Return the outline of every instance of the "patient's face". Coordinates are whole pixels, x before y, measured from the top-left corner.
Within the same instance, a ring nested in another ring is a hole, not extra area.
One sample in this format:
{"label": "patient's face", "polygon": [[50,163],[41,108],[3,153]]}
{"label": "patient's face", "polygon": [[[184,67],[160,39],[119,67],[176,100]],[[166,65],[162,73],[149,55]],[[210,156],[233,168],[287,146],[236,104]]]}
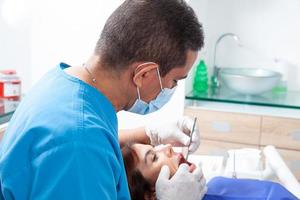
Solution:
{"label": "patient's face", "polygon": [[[169,167],[171,176],[173,176],[176,172],[180,164],[186,162],[182,154],[180,153],[175,153],[172,148],[171,145],[162,145],[155,147],[154,147],[150,145],[138,144],[134,144],[132,147],[137,154],[139,161],[137,167],[144,177],[154,185],[156,181],[160,172],[161,168],[163,165],[167,165]],[[191,171],[195,168],[194,164],[193,166],[190,166],[190,171]]]}

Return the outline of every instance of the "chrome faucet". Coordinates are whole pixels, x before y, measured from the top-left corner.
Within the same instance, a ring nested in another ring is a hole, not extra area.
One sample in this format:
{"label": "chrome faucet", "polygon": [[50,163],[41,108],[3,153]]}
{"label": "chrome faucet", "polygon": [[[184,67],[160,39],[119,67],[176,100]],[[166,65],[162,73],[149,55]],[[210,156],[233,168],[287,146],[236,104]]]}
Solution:
{"label": "chrome faucet", "polygon": [[217,47],[218,45],[224,37],[229,36],[230,36],[237,42],[239,46],[243,46],[242,45],[240,41],[240,39],[236,34],[232,33],[225,33],[221,35],[217,40],[214,47],[214,52],[213,69],[213,78],[215,83],[215,87],[216,85],[218,88],[219,84],[218,75],[219,71],[219,67],[216,66],[216,57]]}

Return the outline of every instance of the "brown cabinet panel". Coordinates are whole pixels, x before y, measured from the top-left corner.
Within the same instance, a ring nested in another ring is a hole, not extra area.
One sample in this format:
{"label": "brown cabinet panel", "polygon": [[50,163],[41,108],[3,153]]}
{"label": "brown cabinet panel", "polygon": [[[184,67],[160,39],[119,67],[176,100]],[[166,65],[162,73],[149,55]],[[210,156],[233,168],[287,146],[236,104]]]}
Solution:
{"label": "brown cabinet panel", "polygon": [[264,116],[262,120],[262,130],[261,145],[271,145],[271,144],[277,147],[298,150],[300,150],[300,119],[278,118],[280,117],[266,117]]}
{"label": "brown cabinet panel", "polygon": [[185,108],[185,115],[198,118],[198,125],[200,130],[201,138],[211,140],[215,140],[240,143],[258,145],[260,138],[260,129],[261,117],[259,116],[242,114],[222,112],[212,111],[208,111],[199,109]]}
{"label": "brown cabinet panel", "polygon": [[300,181],[300,119],[295,119],[278,117],[260,116],[235,113],[215,111],[205,110],[193,108],[185,108],[185,115],[198,118],[198,124],[201,136],[201,144],[199,148],[194,154],[209,155],[217,155],[222,156],[226,155],[229,149],[250,148],[259,148],[268,145],[272,145],[276,146],[278,151],[286,163],[289,168],[297,178]]}
{"label": "brown cabinet panel", "polygon": [[259,147],[254,145],[240,144],[225,142],[209,140],[201,140],[201,142],[200,146],[196,152],[193,154],[206,155],[207,155],[225,156],[230,148],[231,149],[250,148],[259,148]]}
{"label": "brown cabinet panel", "polygon": [[278,149],[279,152],[282,157],[286,163],[289,168],[299,181],[300,181],[300,153],[299,151],[295,151],[282,149]]}

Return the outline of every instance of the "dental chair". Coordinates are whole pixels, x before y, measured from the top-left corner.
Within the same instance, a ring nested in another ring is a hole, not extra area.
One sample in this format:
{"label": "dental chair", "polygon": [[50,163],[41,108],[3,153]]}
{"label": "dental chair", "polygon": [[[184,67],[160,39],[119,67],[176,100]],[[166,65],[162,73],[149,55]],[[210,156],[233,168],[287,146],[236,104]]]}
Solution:
{"label": "dental chair", "polygon": [[299,183],[278,152],[274,146],[266,146],[263,150],[247,148],[243,149],[232,149],[228,151],[228,155],[223,157],[223,156],[195,155],[190,155],[188,161],[192,162],[196,164],[201,163],[203,172],[207,180],[207,182],[213,178],[219,176],[234,178],[253,179],[263,180],[267,180],[280,183],[283,186],[298,198],[300,199],[300,185]]}

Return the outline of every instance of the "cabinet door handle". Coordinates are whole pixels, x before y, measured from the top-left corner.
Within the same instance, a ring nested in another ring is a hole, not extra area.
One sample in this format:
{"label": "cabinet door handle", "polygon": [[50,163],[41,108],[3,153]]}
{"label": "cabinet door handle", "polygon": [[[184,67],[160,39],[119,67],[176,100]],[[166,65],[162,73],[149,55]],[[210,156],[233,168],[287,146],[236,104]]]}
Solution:
{"label": "cabinet door handle", "polygon": [[295,130],[297,131],[294,131],[291,133],[292,139],[297,141],[300,140],[300,130]]}
{"label": "cabinet door handle", "polygon": [[229,133],[231,130],[231,125],[229,123],[220,121],[213,121],[212,124],[212,129],[220,133]]}

